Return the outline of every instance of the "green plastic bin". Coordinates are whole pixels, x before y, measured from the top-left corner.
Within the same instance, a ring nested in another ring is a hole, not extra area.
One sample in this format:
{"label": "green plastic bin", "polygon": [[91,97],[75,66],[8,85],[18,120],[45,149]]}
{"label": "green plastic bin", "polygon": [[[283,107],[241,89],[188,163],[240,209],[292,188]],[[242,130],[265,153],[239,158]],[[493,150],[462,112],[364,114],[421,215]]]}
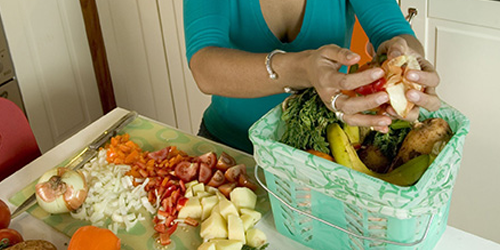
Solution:
{"label": "green plastic bin", "polygon": [[254,157],[258,165],[255,170],[257,175],[258,168],[264,169],[265,183],[258,178],[259,183],[268,191],[276,227],[281,234],[316,250],[349,249],[395,249],[399,250],[416,249],[433,249],[446,228],[452,191],[461,161],[464,141],[469,129],[469,120],[457,110],[443,102],[442,108],[435,112],[421,111],[420,118],[439,117],[444,119],[449,123],[454,135],[419,181],[411,187],[401,187],[364,174],[278,142],[284,130],[284,125],[281,119],[281,106],[277,106],[250,127],[250,138],[254,146]]}

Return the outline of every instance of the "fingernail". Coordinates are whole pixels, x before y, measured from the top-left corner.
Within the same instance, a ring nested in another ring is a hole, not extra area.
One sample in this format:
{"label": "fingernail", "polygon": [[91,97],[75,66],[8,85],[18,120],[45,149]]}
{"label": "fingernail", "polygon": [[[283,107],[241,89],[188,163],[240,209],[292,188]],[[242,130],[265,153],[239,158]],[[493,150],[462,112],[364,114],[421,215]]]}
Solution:
{"label": "fingernail", "polygon": [[388,121],[379,121],[378,124],[380,126],[387,126],[391,124],[386,122]]}
{"label": "fingernail", "polygon": [[376,99],[377,104],[382,104],[387,102],[388,101],[388,97],[387,94],[382,94],[384,95],[381,95],[378,97]]}
{"label": "fingernail", "polygon": [[418,74],[417,74],[413,72],[409,72],[406,77],[409,80],[414,81],[418,81],[419,77]]}
{"label": "fingernail", "polygon": [[420,96],[415,92],[417,91],[409,91],[408,94],[408,99],[409,97],[410,101],[417,102],[420,98]]}
{"label": "fingernail", "polygon": [[347,60],[351,60],[357,57],[358,55],[354,53],[348,53],[346,57]]}
{"label": "fingernail", "polygon": [[376,80],[382,77],[385,73],[382,69],[379,69],[375,70],[372,74],[372,79],[375,80]]}

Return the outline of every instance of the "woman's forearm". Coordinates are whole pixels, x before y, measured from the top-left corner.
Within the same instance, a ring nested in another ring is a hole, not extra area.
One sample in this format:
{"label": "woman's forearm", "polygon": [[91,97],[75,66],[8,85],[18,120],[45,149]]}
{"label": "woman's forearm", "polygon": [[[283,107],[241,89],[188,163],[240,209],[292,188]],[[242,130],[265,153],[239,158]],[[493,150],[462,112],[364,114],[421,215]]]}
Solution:
{"label": "woman's forearm", "polygon": [[194,54],[191,60],[190,67],[196,82],[200,90],[206,94],[214,94],[222,96],[240,98],[252,98],[261,97],[284,92],[284,87],[288,86],[295,89],[301,89],[311,86],[307,77],[305,66],[306,59],[308,55],[307,51],[297,53],[275,54],[272,59],[271,64],[278,77],[277,79],[270,79],[265,64],[266,53],[252,53],[231,49],[215,47],[207,47]]}

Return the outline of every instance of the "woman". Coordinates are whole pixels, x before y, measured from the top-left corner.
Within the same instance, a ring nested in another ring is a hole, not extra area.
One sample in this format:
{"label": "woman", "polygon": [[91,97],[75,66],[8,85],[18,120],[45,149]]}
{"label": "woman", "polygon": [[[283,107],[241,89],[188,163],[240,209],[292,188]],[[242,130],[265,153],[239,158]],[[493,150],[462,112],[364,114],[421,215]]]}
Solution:
{"label": "woman", "polygon": [[[411,90],[406,93],[408,100],[417,105],[405,119],[417,120],[420,106],[431,111],[439,109],[440,101],[435,91],[439,78],[432,65],[424,59],[423,49],[394,0],[286,0],[184,0],[184,22],[188,62],[195,80],[200,90],[204,93],[212,95],[212,102],[205,112],[200,130],[201,135],[251,153],[252,145],[248,138],[248,128],[269,110],[283,101],[291,91],[314,87],[325,104],[333,111],[338,111],[344,121],[351,125],[371,127],[380,131],[387,131],[393,119],[387,115],[368,115],[360,113],[388,102],[388,93],[381,92],[362,97],[350,97],[337,94],[344,90],[351,90],[383,77],[383,69],[376,68],[353,74],[345,75],[346,67],[360,61],[360,56],[348,50],[353,26],[356,15],[378,54],[386,53],[390,59],[407,52],[417,54],[423,71],[409,71],[405,78],[425,86],[425,93]],[[395,118],[395,112],[389,109],[388,113]]]}

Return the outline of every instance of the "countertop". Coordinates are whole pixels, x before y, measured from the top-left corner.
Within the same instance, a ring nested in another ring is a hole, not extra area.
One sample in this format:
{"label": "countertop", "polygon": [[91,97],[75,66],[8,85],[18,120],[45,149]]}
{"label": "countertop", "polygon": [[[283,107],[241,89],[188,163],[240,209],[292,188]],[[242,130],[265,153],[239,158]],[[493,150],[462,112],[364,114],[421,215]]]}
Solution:
{"label": "countertop", "polygon": [[[49,169],[57,165],[65,160],[79,150],[83,148],[110,126],[129,111],[121,108],[116,108],[88,126],[84,129],[58,145],[17,172],[0,183],[0,198],[7,202],[12,211],[16,208],[7,201],[12,196],[19,191],[38,178]],[[57,231],[40,220],[33,217],[27,213],[24,213],[12,220],[10,227],[19,231],[23,236],[25,240],[30,239],[44,239],[51,242],[57,246],[60,250],[67,249],[69,238],[65,235]],[[467,250],[474,249],[491,250],[500,249],[500,244],[488,240],[447,225],[446,231],[438,243],[435,249],[440,250]],[[295,250],[303,250],[307,248],[279,234],[275,229],[271,212],[260,221],[258,227],[266,233],[270,243],[269,249],[277,249],[276,246],[280,249]]]}

